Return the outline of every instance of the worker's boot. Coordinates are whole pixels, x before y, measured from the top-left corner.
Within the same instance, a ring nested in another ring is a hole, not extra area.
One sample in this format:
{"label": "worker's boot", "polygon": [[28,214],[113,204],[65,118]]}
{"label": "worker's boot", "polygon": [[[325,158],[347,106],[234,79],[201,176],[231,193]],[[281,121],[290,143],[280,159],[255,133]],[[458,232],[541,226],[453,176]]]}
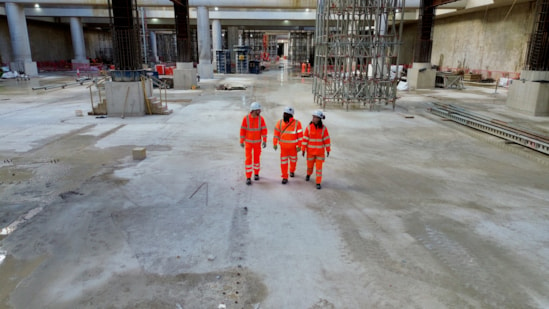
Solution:
{"label": "worker's boot", "polygon": [[305,180],[308,181],[310,180],[310,175],[306,175],[306,176]]}
{"label": "worker's boot", "polygon": [[254,176],[254,180],[257,181],[260,179],[258,174],[255,174]]}
{"label": "worker's boot", "polygon": [[287,184],[288,180],[289,179],[284,178],[283,180],[282,178],[282,184]]}
{"label": "worker's boot", "polygon": [[247,185],[251,185],[252,183],[250,178],[247,178],[246,183]]}
{"label": "worker's boot", "polygon": [[319,189],[321,189],[321,184],[316,184],[316,188]]}
{"label": "worker's boot", "polygon": [[289,175],[290,177],[294,177],[295,176],[294,172],[290,172]]}

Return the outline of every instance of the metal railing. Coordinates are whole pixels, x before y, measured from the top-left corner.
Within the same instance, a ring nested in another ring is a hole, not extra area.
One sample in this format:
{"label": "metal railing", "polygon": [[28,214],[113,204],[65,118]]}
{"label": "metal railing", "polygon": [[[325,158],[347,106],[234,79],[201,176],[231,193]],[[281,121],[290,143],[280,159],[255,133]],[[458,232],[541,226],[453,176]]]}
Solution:
{"label": "metal railing", "polygon": [[464,109],[450,104],[445,104],[433,103],[434,106],[429,109],[431,113],[439,116],[493,135],[517,144],[522,145],[545,154],[549,154],[549,137],[537,132],[513,126],[503,121],[495,119],[491,119],[475,114]]}

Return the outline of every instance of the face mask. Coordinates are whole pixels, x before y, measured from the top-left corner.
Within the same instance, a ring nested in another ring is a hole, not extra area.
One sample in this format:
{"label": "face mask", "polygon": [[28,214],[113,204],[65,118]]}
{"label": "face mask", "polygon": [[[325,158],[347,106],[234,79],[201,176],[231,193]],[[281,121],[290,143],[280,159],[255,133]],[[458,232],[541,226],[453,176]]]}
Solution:
{"label": "face mask", "polygon": [[284,122],[289,122],[289,121],[292,117],[292,116],[286,113],[285,112],[283,116]]}

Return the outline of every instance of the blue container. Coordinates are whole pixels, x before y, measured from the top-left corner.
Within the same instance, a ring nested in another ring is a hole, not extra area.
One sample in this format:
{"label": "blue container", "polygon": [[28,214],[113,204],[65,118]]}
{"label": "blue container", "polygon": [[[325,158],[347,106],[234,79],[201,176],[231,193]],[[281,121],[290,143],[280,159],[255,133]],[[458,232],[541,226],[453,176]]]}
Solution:
{"label": "blue container", "polygon": [[144,70],[113,70],[111,71],[110,72],[112,80],[112,81],[119,82],[131,82],[140,81],[141,74],[142,75],[146,75],[146,71]]}
{"label": "blue container", "polygon": [[256,60],[252,60],[250,61],[249,62],[249,73],[254,74],[259,74],[261,70],[260,69],[260,61]]}

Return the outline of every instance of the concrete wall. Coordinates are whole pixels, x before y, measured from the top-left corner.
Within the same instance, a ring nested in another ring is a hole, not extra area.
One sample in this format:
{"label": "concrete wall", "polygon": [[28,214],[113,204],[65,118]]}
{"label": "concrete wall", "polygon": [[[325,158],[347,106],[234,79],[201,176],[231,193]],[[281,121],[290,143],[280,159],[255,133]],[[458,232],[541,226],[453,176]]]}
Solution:
{"label": "concrete wall", "polygon": [[84,28],[84,38],[86,50],[86,56],[92,59],[93,58],[101,59],[105,57],[110,58],[102,60],[110,60],[112,63],[112,37],[109,31],[100,30],[87,28]]}
{"label": "concrete wall", "polygon": [[[55,61],[64,60],[69,61],[74,57],[74,53],[70,29],[70,25],[65,23],[53,23],[30,20],[27,21],[32,57],[32,61]],[[84,37],[86,48],[86,56],[92,58],[98,58],[100,49],[112,49],[112,39],[109,32],[84,28]],[[0,16],[0,54],[3,63],[9,63],[12,58],[11,42],[7,20],[6,16]]]}
{"label": "concrete wall", "polygon": [[442,68],[466,68],[479,71],[485,78],[490,77],[495,78],[506,72],[520,72],[525,61],[528,41],[532,27],[534,11],[534,2],[513,5],[510,15],[505,20],[505,17],[512,7],[509,6],[436,20],[433,35],[433,47],[431,61],[432,65],[438,65]]}
{"label": "concrete wall", "polygon": [[27,25],[29,34],[32,58],[33,61],[52,61],[65,60],[69,61],[74,58],[74,54],[72,46],[72,42],[69,24],[54,23],[42,22],[27,20]]}
{"label": "concrete wall", "polygon": [[413,56],[415,45],[416,36],[417,30],[417,25],[416,21],[411,23],[405,23],[403,28],[402,37],[402,44],[400,48],[400,58],[399,60],[400,64],[407,64],[411,65],[413,62]]}

